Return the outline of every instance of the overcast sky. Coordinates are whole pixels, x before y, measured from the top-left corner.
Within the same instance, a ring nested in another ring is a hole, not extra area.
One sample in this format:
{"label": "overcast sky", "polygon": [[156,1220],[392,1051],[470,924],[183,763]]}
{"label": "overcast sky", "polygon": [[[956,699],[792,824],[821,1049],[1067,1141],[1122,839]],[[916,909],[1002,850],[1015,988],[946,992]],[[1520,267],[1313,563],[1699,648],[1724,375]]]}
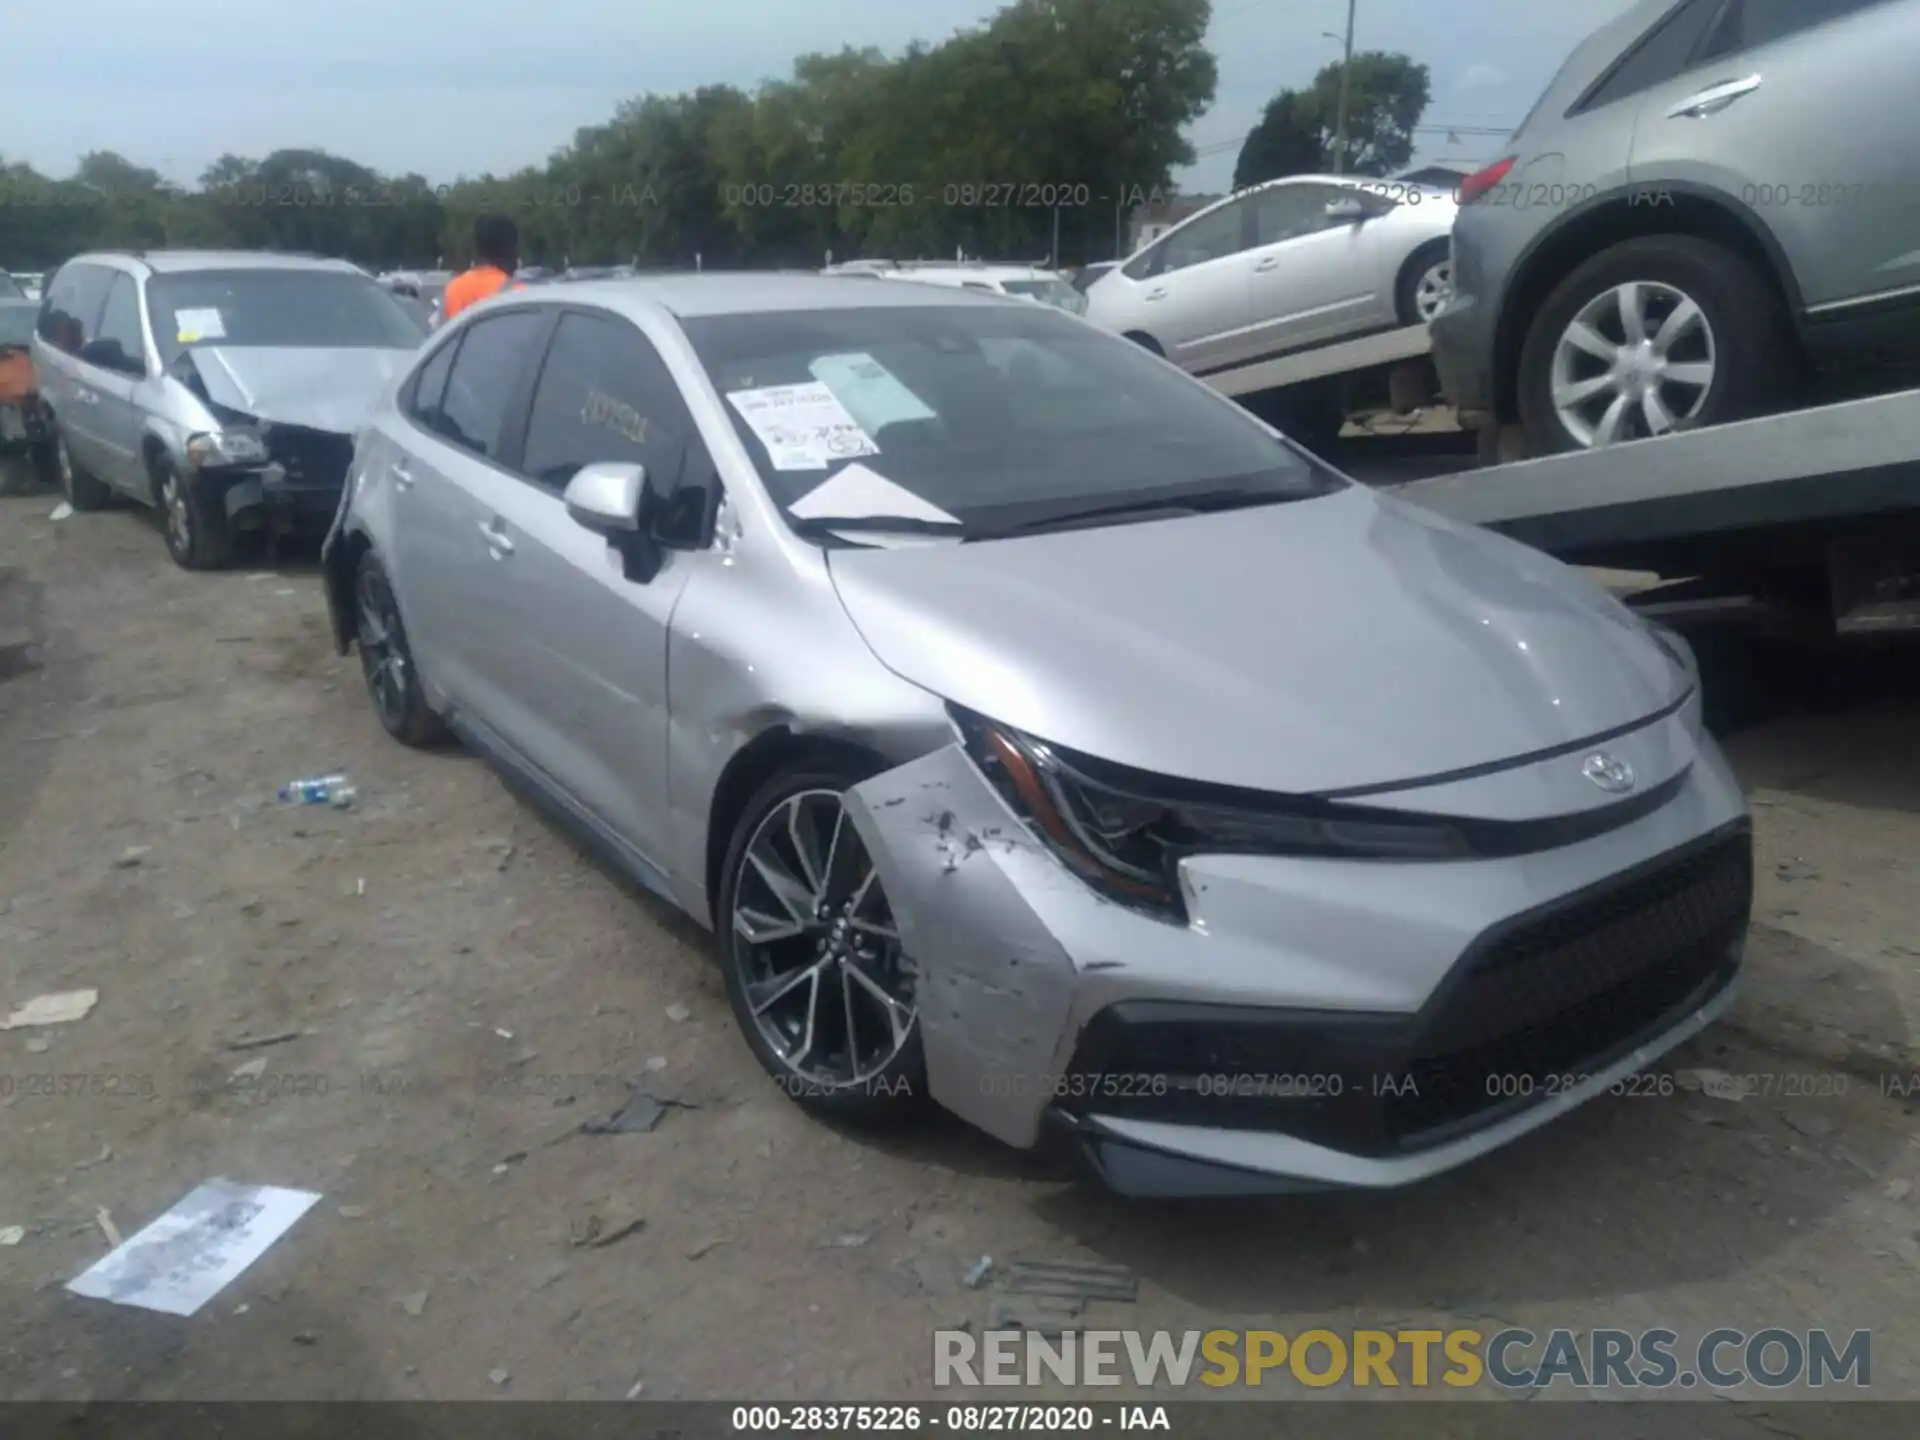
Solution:
{"label": "overcast sky", "polygon": [[[994,0],[705,0],[695,5],[622,5],[613,0],[469,0],[431,7],[402,0],[338,0],[302,7],[275,0],[65,0],[56,5],[11,5],[0,52],[0,155],[62,175],[89,149],[111,149],[187,184],[223,151],[257,157],[280,147],[320,147],[390,173],[419,172],[436,182],[538,162],[632,95],[785,76],[795,54],[870,43],[893,53],[913,39],[937,41],[992,14]],[[1432,124],[1512,128],[1574,43],[1628,0],[1358,0],[1356,47],[1404,50],[1433,70]],[[1191,130],[1201,163],[1177,178],[1187,191],[1225,188],[1242,137],[1275,89],[1304,82],[1339,50],[1345,0],[1217,0],[1210,40],[1221,63],[1215,106]],[[1423,134],[1420,160],[1493,159],[1497,138]]]}

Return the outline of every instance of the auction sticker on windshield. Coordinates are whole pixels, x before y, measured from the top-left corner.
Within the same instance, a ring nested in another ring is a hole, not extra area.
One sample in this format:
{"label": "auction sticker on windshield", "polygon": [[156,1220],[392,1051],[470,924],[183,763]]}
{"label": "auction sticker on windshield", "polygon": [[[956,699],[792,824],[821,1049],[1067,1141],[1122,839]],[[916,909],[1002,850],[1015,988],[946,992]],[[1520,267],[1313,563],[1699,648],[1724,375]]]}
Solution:
{"label": "auction sticker on windshield", "polygon": [[174,311],[178,343],[185,345],[204,340],[225,338],[226,333],[220,311],[215,308],[188,308]]}
{"label": "auction sticker on windshield", "polygon": [[935,413],[919,397],[869,354],[857,352],[822,356],[808,366],[815,378],[826,384],[869,432],[877,431],[892,423],[935,419]]}
{"label": "auction sticker on windshield", "polygon": [[826,384],[817,382],[750,389],[730,393],[726,397],[767,449],[773,467],[781,471],[826,469],[835,461],[880,453],[876,444]]}

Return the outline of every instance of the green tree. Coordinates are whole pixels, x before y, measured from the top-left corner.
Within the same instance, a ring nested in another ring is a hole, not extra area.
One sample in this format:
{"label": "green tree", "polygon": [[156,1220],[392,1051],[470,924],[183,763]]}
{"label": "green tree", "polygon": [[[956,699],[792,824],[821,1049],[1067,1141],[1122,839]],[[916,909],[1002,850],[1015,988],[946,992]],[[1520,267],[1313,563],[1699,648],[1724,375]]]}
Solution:
{"label": "green tree", "polygon": [[1281,90],[1267,103],[1260,120],[1243,143],[1237,159],[1232,182],[1236,190],[1291,175],[1323,172],[1328,167],[1310,97],[1292,89]]}

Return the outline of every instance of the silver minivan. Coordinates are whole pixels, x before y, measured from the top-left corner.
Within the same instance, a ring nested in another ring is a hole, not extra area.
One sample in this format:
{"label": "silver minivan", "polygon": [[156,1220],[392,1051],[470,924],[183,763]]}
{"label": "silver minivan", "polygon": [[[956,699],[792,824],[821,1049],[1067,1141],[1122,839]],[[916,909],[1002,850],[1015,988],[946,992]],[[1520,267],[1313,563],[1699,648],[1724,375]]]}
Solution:
{"label": "silver minivan", "polygon": [[228,560],[237,536],[248,531],[324,530],[336,506],[352,452],[352,436],[381,390],[406,366],[426,332],[375,279],[346,261],[244,252],[153,251],[85,254],[63,265],[47,284],[32,347],[43,403],[52,413],[59,481],[74,510],[98,510],[119,494],[160,511],[169,554],[186,569],[216,568]]}
{"label": "silver minivan", "polygon": [[1578,46],[1496,163],[1464,181],[1453,236],[1454,298],[1430,328],[1443,388],[1469,429],[1523,431],[1526,452],[1551,454],[1764,413],[1791,401],[1807,369],[1914,352],[1920,311],[1920,129],[1910,98],[1920,0],[1641,0]]}

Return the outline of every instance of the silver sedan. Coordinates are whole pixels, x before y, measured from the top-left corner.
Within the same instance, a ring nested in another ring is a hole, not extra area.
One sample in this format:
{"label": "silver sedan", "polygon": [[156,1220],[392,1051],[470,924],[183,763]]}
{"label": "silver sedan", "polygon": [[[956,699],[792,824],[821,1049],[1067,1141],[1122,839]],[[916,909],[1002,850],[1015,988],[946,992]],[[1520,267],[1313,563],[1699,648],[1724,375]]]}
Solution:
{"label": "silver sedan", "polygon": [[1743,795],[1702,723],[1691,652],[1556,561],[1357,487],[1171,365],[1069,316],[1018,301],[840,278],[736,275],[642,279],[517,292],[481,303],[438,334],[363,432],[324,561],[338,644],[358,646],[376,716],[402,742],[427,745],[451,730],[638,882],[712,929],[741,1035],[788,1093],[819,1111],[871,1118],[933,1100],[1015,1147],[1064,1135],[1122,1192],[1174,1194],[1407,1183],[1472,1159],[1619,1085],[1728,1005],[1750,911],[1751,847]]}

